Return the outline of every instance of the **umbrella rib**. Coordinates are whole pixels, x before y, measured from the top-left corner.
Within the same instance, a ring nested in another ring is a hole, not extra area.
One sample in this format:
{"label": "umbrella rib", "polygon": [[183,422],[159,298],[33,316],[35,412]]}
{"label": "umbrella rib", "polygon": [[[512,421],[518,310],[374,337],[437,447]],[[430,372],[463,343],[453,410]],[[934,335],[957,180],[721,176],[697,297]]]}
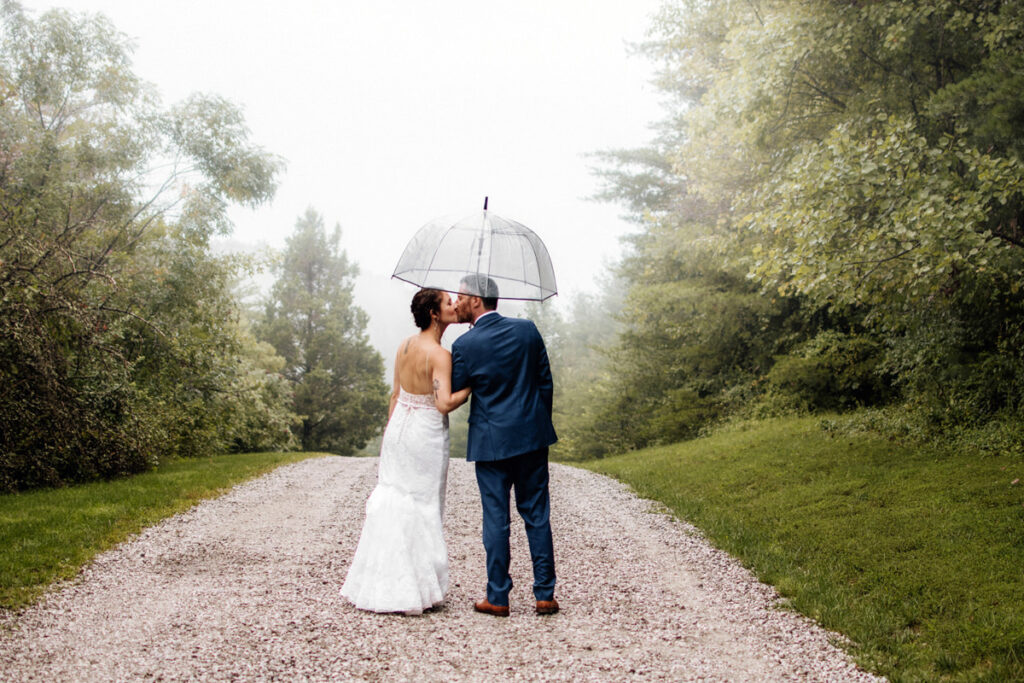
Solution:
{"label": "umbrella rib", "polygon": [[425,283],[426,281],[426,277],[431,271],[433,267],[434,262],[438,254],[440,247],[444,240],[443,237],[447,235],[447,228],[443,233],[442,238],[437,240],[437,244],[428,262],[424,278]]}
{"label": "umbrella rib", "polygon": [[[481,220],[481,224],[479,234],[479,241],[477,247],[477,257],[476,272],[479,273],[481,264],[485,230],[488,223],[486,210],[484,211]],[[489,249],[487,275],[490,276],[491,259],[493,254],[493,225],[492,223],[491,240],[491,244]]]}
{"label": "umbrella rib", "polygon": [[492,229],[491,242],[490,247],[488,255],[488,262],[487,267],[488,277],[490,280],[490,274],[493,266],[494,250],[494,232]]}
{"label": "umbrella rib", "polygon": [[[521,276],[524,282],[526,281],[526,261],[525,256],[526,252],[525,245],[521,243],[520,246],[520,252],[521,256],[520,260],[521,266]],[[527,239],[527,244],[533,245]]]}

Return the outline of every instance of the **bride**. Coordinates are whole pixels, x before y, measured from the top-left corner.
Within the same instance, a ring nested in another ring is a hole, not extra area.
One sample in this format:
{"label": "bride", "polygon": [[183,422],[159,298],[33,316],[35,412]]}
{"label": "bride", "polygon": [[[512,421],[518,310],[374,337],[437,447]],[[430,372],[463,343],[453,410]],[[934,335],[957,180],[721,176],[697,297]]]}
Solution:
{"label": "bride", "polygon": [[451,354],[439,344],[447,325],[458,322],[454,303],[447,293],[433,289],[422,289],[413,297],[411,308],[419,333],[403,341],[397,353],[388,422],[382,441],[377,485],[366,503],[366,516],[359,543],[340,593],[358,608],[369,611],[417,614],[441,603],[448,587],[448,561],[442,526],[449,455],[448,414],[467,400],[469,389],[451,393]]}

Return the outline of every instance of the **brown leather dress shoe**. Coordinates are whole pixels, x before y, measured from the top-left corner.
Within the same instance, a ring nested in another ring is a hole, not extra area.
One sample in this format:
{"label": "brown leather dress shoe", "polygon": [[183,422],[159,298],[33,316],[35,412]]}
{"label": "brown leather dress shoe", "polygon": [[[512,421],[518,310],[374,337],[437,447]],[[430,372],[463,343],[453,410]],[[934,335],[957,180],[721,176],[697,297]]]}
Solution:
{"label": "brown leather dress shoe", "polygon": [[536,613],[539,615],[545,615],[554,614],[559,611],[559,603],[553,598],[549,601],[536,601]]}
{"label": "brown leather dress shoe", "polygon": [[509,606],[505,605],[506,606],[492,605],[485,597],[485,599],[475,602],[474,607],[475,611],[501,617],[508,617],[510,612]]}

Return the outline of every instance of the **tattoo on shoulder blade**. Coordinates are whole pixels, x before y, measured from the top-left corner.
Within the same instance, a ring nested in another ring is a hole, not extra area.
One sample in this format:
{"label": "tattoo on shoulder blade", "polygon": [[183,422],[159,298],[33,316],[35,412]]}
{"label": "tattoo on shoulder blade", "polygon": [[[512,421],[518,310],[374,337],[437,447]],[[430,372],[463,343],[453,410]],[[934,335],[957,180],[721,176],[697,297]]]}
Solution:
{"label": "tattoo on shoulder blade", "polygon": [[410,344],[411,342],[411,338],[406,340],[406,343],[403,351],[403,355],[408,353]]}

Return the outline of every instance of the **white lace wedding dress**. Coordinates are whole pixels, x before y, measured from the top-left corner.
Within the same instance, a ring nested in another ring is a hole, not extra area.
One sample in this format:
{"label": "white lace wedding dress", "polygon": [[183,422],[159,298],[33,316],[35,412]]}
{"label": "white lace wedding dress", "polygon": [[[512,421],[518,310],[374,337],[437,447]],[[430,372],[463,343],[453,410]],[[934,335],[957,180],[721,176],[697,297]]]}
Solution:
{"label": "white lace wedding dress", "polygon": [[448,561],[442,526],[449,455],[448,419],[436,409],[432,395],[410,394],[401,389],[397,404],[384,433],[376,487],[367,501],[365,521],[357,548],[340,593],[360,609],[377,612],[399,612],[417,614],[442,602],[448,587]]}

